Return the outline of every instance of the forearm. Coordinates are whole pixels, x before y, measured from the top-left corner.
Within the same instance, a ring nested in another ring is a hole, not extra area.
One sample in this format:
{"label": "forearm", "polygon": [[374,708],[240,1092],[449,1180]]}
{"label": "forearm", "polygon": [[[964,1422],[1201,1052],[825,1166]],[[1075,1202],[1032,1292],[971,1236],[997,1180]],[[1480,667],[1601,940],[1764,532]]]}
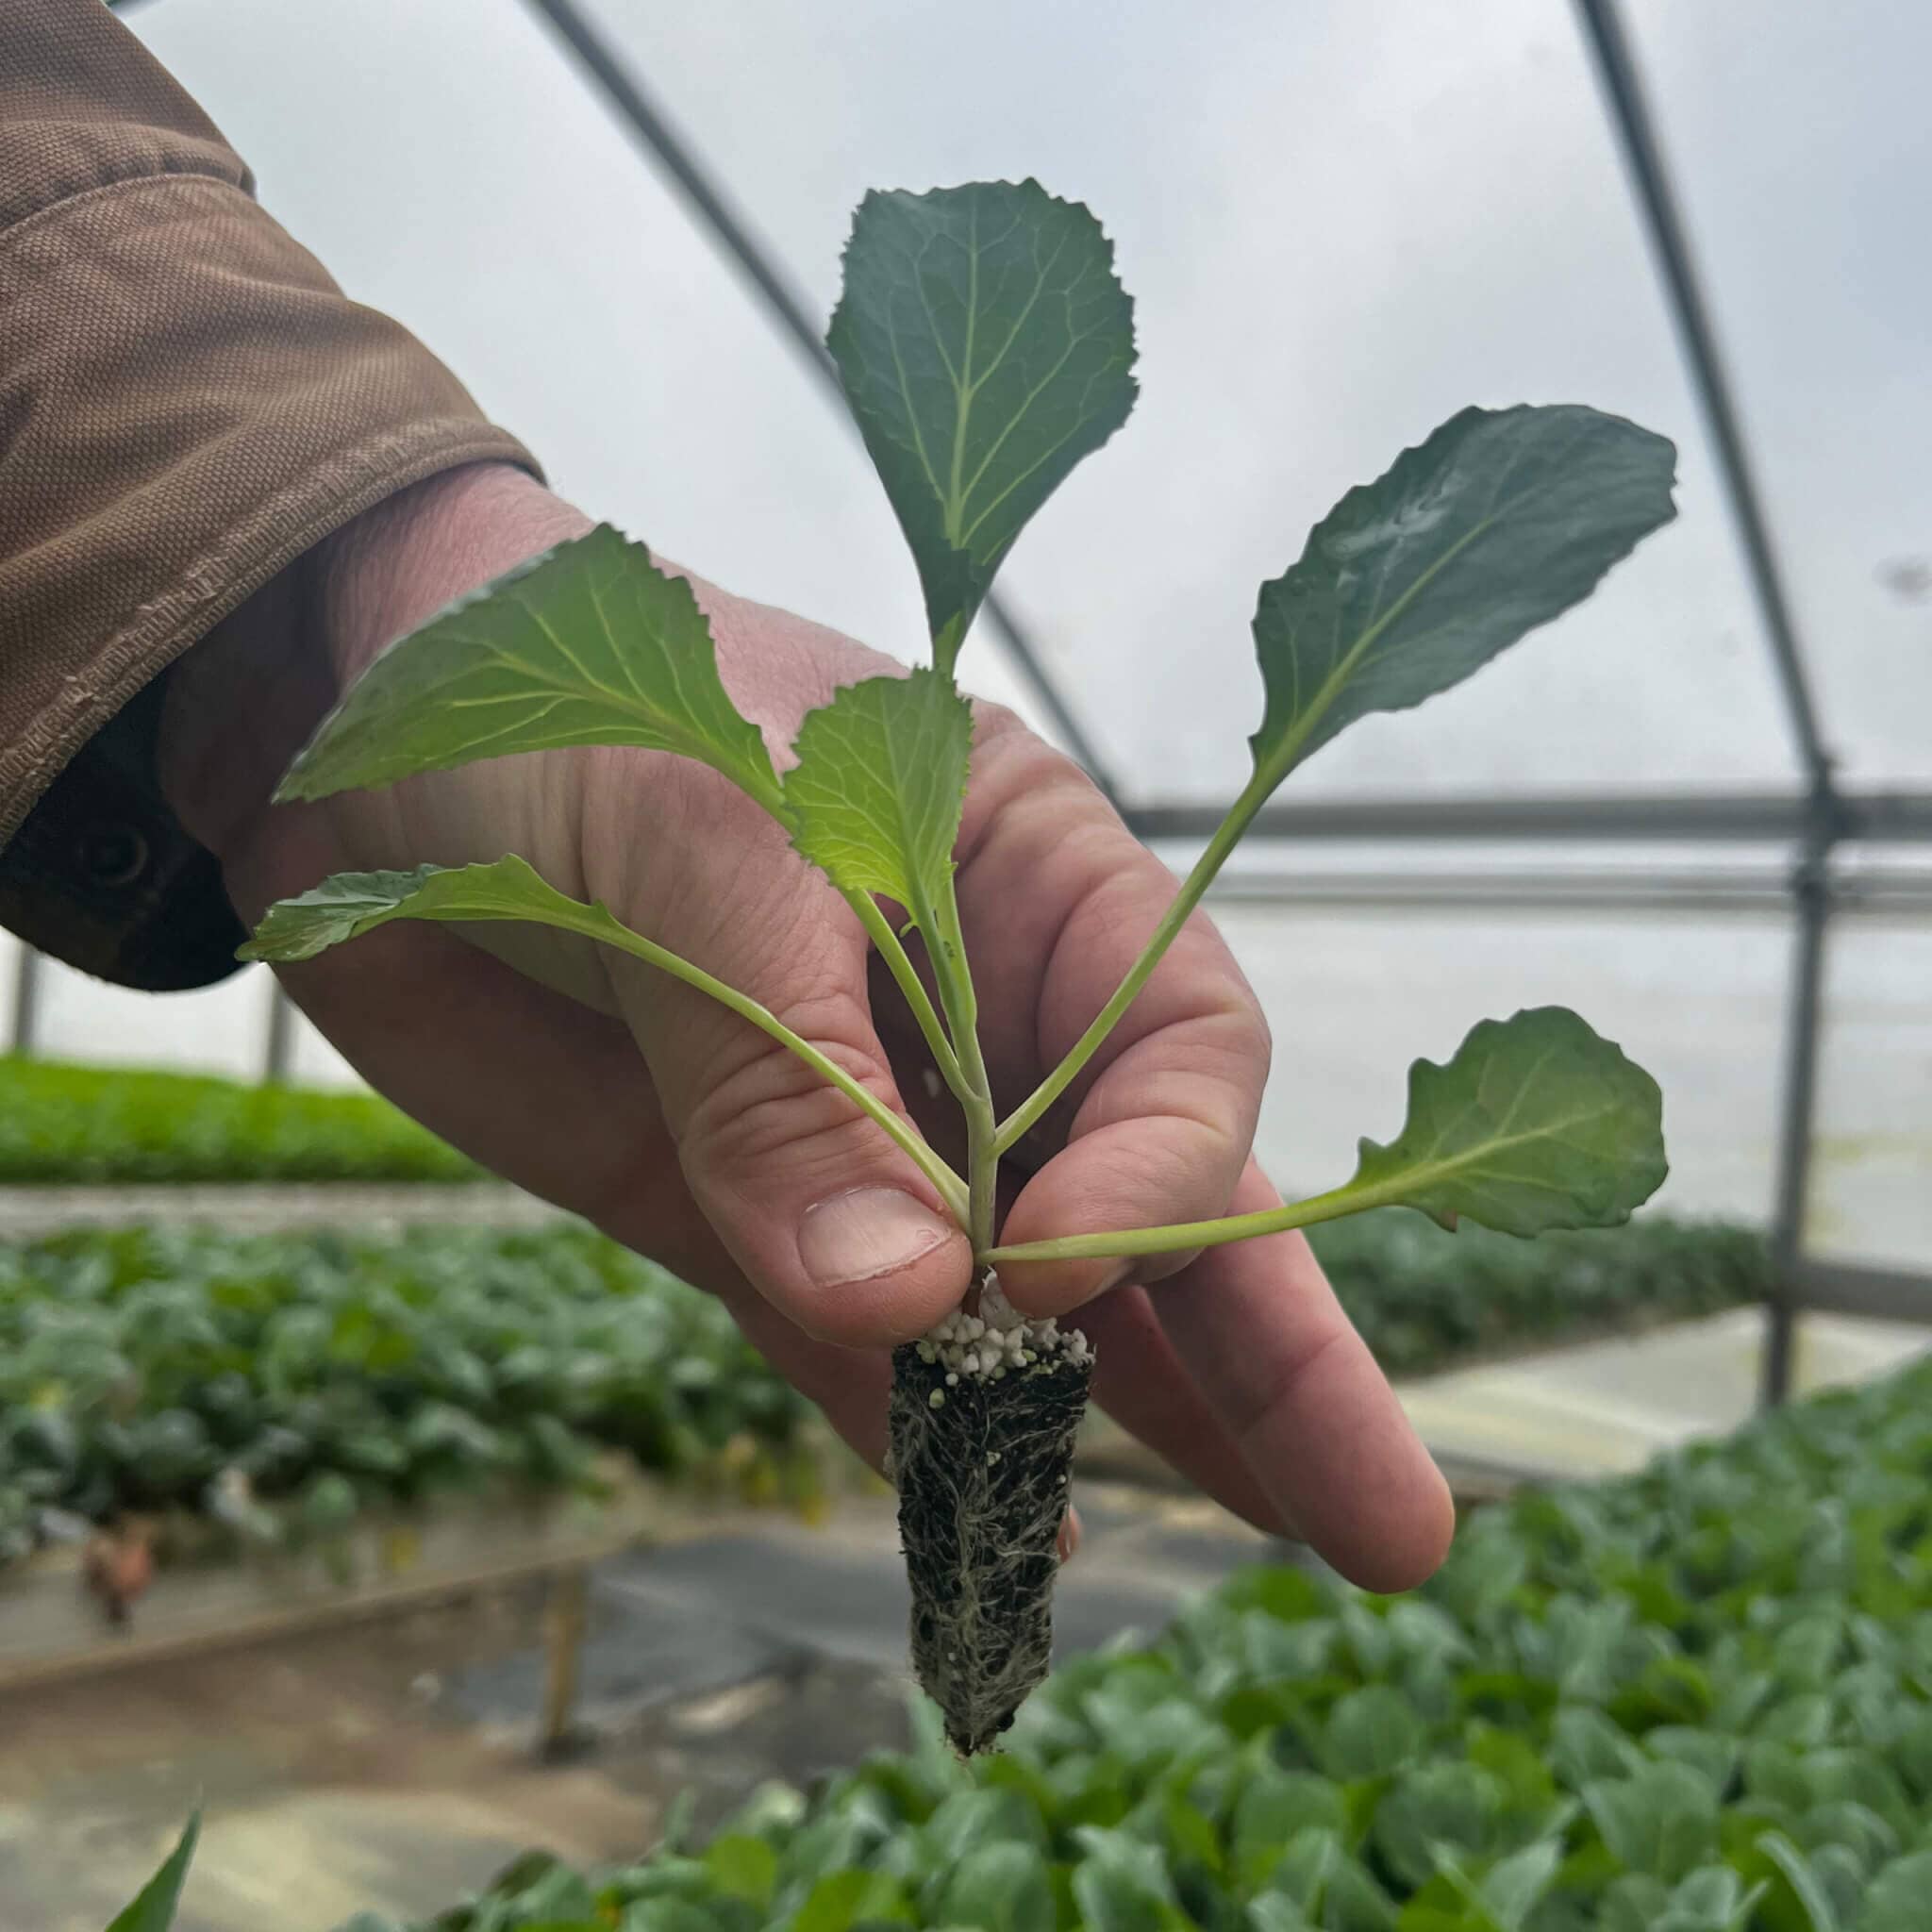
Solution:
{"label": "forearm", "polygon": [[[110,756],[86,750],[173,661],[328,536],[420,479],[479,458],[528,464],[520,444],[487,424],[455,378],[392,322],[355,304],[253,200],[250,174],[211,123],[96,0],[14,0],[0,40],[0,922],[101,974],[153,986],[219,976],[221,954],[192,937],[220,913],[211,867],[174,823],[147,771],[149,720],[115,732]],[[186,891],[186,938],[173,946],[142,939]],[[75,855],[95,847],[136,863],[91,865]]]}

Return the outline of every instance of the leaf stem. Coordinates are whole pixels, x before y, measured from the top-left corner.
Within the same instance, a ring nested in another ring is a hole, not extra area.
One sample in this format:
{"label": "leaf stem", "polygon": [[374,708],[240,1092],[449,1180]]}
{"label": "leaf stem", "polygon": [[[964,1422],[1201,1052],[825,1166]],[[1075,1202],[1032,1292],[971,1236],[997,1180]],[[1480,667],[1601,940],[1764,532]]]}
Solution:
{"label": "leaf stem", "polygon": [[1396,1202],[1400,1193],[1386,1188],[1357,1188],[1352,1184],[1278,1208],[1190,1224],[1060,1238],[990,1249],[981,1258],[992,1264],[1170,1254],[1235,1242],[1325,1222]]}
{"label": "leaf stem", "polygon": [[997,1129],[996,1151],[1003,1155],[1019,1141],[1068,1088],[1110,1034],[1139,994],[1278,781],[1257,771],[1213,835],[1154,932],[1110,999],[1058,1065]]}
{"label": "leaf stem", "polygon": [[958,1057],[961,1083],[958,1091],[968,1132],[968,1211],[965,1224],[976,1255],[992,1246],[998,1163],[997,1123],[976,1025],[977,1007],[951,868],[946,869],[938,901],[915,907]]}
{"label": "leaf stem", "polygon": [[869,892],[858,889],[841,891],[892,974],[917,1022],[940,1073],[949,1089],[963,1101],[969,1092],[960,1063],[924,986],[891,922]]}
{"label": "leaf stem", "polygon": [[970,1218],[967,1184],[904,1117],[757,1001],[634,931],[601,905],[584,908],[582,921],[550,916],[544,922],[619,947],[718,1001],[788,1049],[867,1113],[919,1167],[935,1187],[948,1209],[963,1227]]}

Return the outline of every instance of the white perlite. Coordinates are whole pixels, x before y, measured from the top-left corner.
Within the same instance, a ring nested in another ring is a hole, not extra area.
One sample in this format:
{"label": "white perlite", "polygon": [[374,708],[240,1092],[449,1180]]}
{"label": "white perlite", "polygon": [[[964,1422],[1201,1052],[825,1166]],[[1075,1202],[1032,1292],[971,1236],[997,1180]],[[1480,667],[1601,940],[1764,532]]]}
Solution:
{"label": "white perlite", "polygon": [[981,1281],[978,1312],[970,1314],[962,1307],[947,1314],[915,1344],[922,1362],[944,1368],[948,1386],[958,1386],[961,1377],[999,1380],[1009,1371],[1028,1367],[1049,1356],[1062,1356],[1074,1365],[1086,1365],[1093,1356],[1082,1330],[1061,1330],[1055,1317],[1035,1321],[1022,1315],[1004,1296],[995,1270],[988,1270]]}

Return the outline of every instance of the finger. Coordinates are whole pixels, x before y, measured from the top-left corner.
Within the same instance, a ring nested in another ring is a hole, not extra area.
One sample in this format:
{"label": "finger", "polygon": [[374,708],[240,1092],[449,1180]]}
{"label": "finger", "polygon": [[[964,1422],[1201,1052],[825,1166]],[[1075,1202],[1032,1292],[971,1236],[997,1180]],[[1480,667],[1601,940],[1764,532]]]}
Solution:
{"label": "finger", "polygon": [[[1070,1091],[1064,1149],[1046,1162],[1022,1192],[1001,1234],[1008,1243],[1210,1218],[1224,1212],[1248,1158],[1270,1056],[1269,1032],[1257,1003],[1212,924],[1197,914],[1184,928],[1127,1013]],[[1034,740],[995,732],[980,763],[992,814],[978,829],[962,871],[969,933],[991,935],[988,1011],[995,1080],[1018,1097],[1073,1046],[1124,976],[1174,899],[1174,876],[1130,835],[1091,784]],[[1124,1263],[1086,1260],[1024,1264],[1001,1272],[1008,1295],[1028,1312],[1060,1314],[1127,1276]],[[1185,1257],[1154,1257],[1138,1265],[1134,1278],[1154,1279],[1185,1264]]]}
{"label": "finger", "polygon": [[1277,1504],[1256,1476],[1191,1376],[1161,1325],[1147,1290],[1129,1286],[1101,1297],[1081,1311],[1077,1323],[1095,1347],[1094,1399],[1118,1424],[1158,1454],[1190,1484],[1268,1535],[1293,1535]]}
{"label": "finger", "polygon": [[[1338,1304],[1303,1236],[1290,1233],[1210,1249],[1152,1294],[1163,1328],[1261,1487],[1319,1554],[1350,1579],[1375,1591],[1409,1589],[1430,1574],[1445,1556],[1455,1525],[1451,1493],[1371,1355]],[[1235,1212],[1265,1210],[1280,1199],[1257,1168],[1250,1166],[1235,1197]]]}
{"label": "finger", "polygon": [[[702,993],[632,960],[612,967],[618,1007],[641,1048],[693,1196],[745,1276],[779,1312],[812,1335],[849,1346],[878,1345],[915,1338],[960,1301],[971,1280],[972,1248],[928,1177],[854,1102],[780,1043]],[[866,936],[849,910],[822,877],[798,866],[778,827],[728,785],[701,771],[690,781],[706,828],[702,850],[738,855],[739,879],[686,876],[691,858],[673,854],[668,875],[649,869],[666,862],[655,841],[641,841],[635,871],[610,904],[651,907],[647,936],[756,1000],[904,1119],[905,1109],[869,1009]]]}

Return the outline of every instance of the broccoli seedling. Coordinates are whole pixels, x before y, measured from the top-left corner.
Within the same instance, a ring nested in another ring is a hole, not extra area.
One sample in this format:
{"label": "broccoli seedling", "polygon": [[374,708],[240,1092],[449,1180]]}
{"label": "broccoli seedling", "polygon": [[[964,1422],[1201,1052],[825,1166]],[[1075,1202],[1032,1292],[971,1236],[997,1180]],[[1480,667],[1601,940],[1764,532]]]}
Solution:
{"label": "broccoli seedling", "polygon": [[[910,1124],[761,1006],[593,905],[566,898],[514,854],[489,864],[339,875],[269,910],[243,957],[299,960],[394,919],[535,921],[606,942],[704,991],[796,1054],[877,1124],[928,1177],[971,1240],[982,1274],[967,1304],[894,1358],[891,1449],[914,1591],[913,1656],[962,1752],[992,1742],[1046,1667],[1055,1541],[1092,1358],[1079,1329],[1024,1319],[999,1291],[1002,1262],[1196,1250],[1396,1204],[1519,1235],[1621,1224],[1665,1176],[1657,1084],[1573,1013],[1550,1007],[1478,1024],[1445,1063],[1413,1065],[1407,1123],[1386,1145],[1363,1139],[1354,1177],[1326,1192],[1263,1213],[1001,1246],[994,1188],[1001,1159],[1090,1065],[1264,805],[1291,773],[1358,717],[1419,705],[1588,595],[1607,571],[1673,514],[1674,447],[1633,423],[1577,406],[1465,409],[1337,504],[1284,575],[1262,586],[1252,629],[1266,697],[1249,780],[1117,990],[1057,1069],[1002,1115],[986,1071],[953,871],[974,731],[954,668],[973,620],[1013,541],[1060,481],[1125,421],[1136,396],[1132,309],[1092,214],[1028,182],[868,195],[857,213],[828,341],[853,412],[919,571],[930,629],[931,666],[847,686],[804,721],[783,776],[720,682],[711,634],[686,582],[657,570],[645,547],[603,525],[465,598],[385,651],[348,692],[291,767],[278,795],[307,800],[482,758],[562,746],[632,744],[702,760],[758,800],[842,894],[888,965],[965,1121],[967,1171],[959,1174]],[[933,1002],[904,941],[916,929],[938,992]]]}

